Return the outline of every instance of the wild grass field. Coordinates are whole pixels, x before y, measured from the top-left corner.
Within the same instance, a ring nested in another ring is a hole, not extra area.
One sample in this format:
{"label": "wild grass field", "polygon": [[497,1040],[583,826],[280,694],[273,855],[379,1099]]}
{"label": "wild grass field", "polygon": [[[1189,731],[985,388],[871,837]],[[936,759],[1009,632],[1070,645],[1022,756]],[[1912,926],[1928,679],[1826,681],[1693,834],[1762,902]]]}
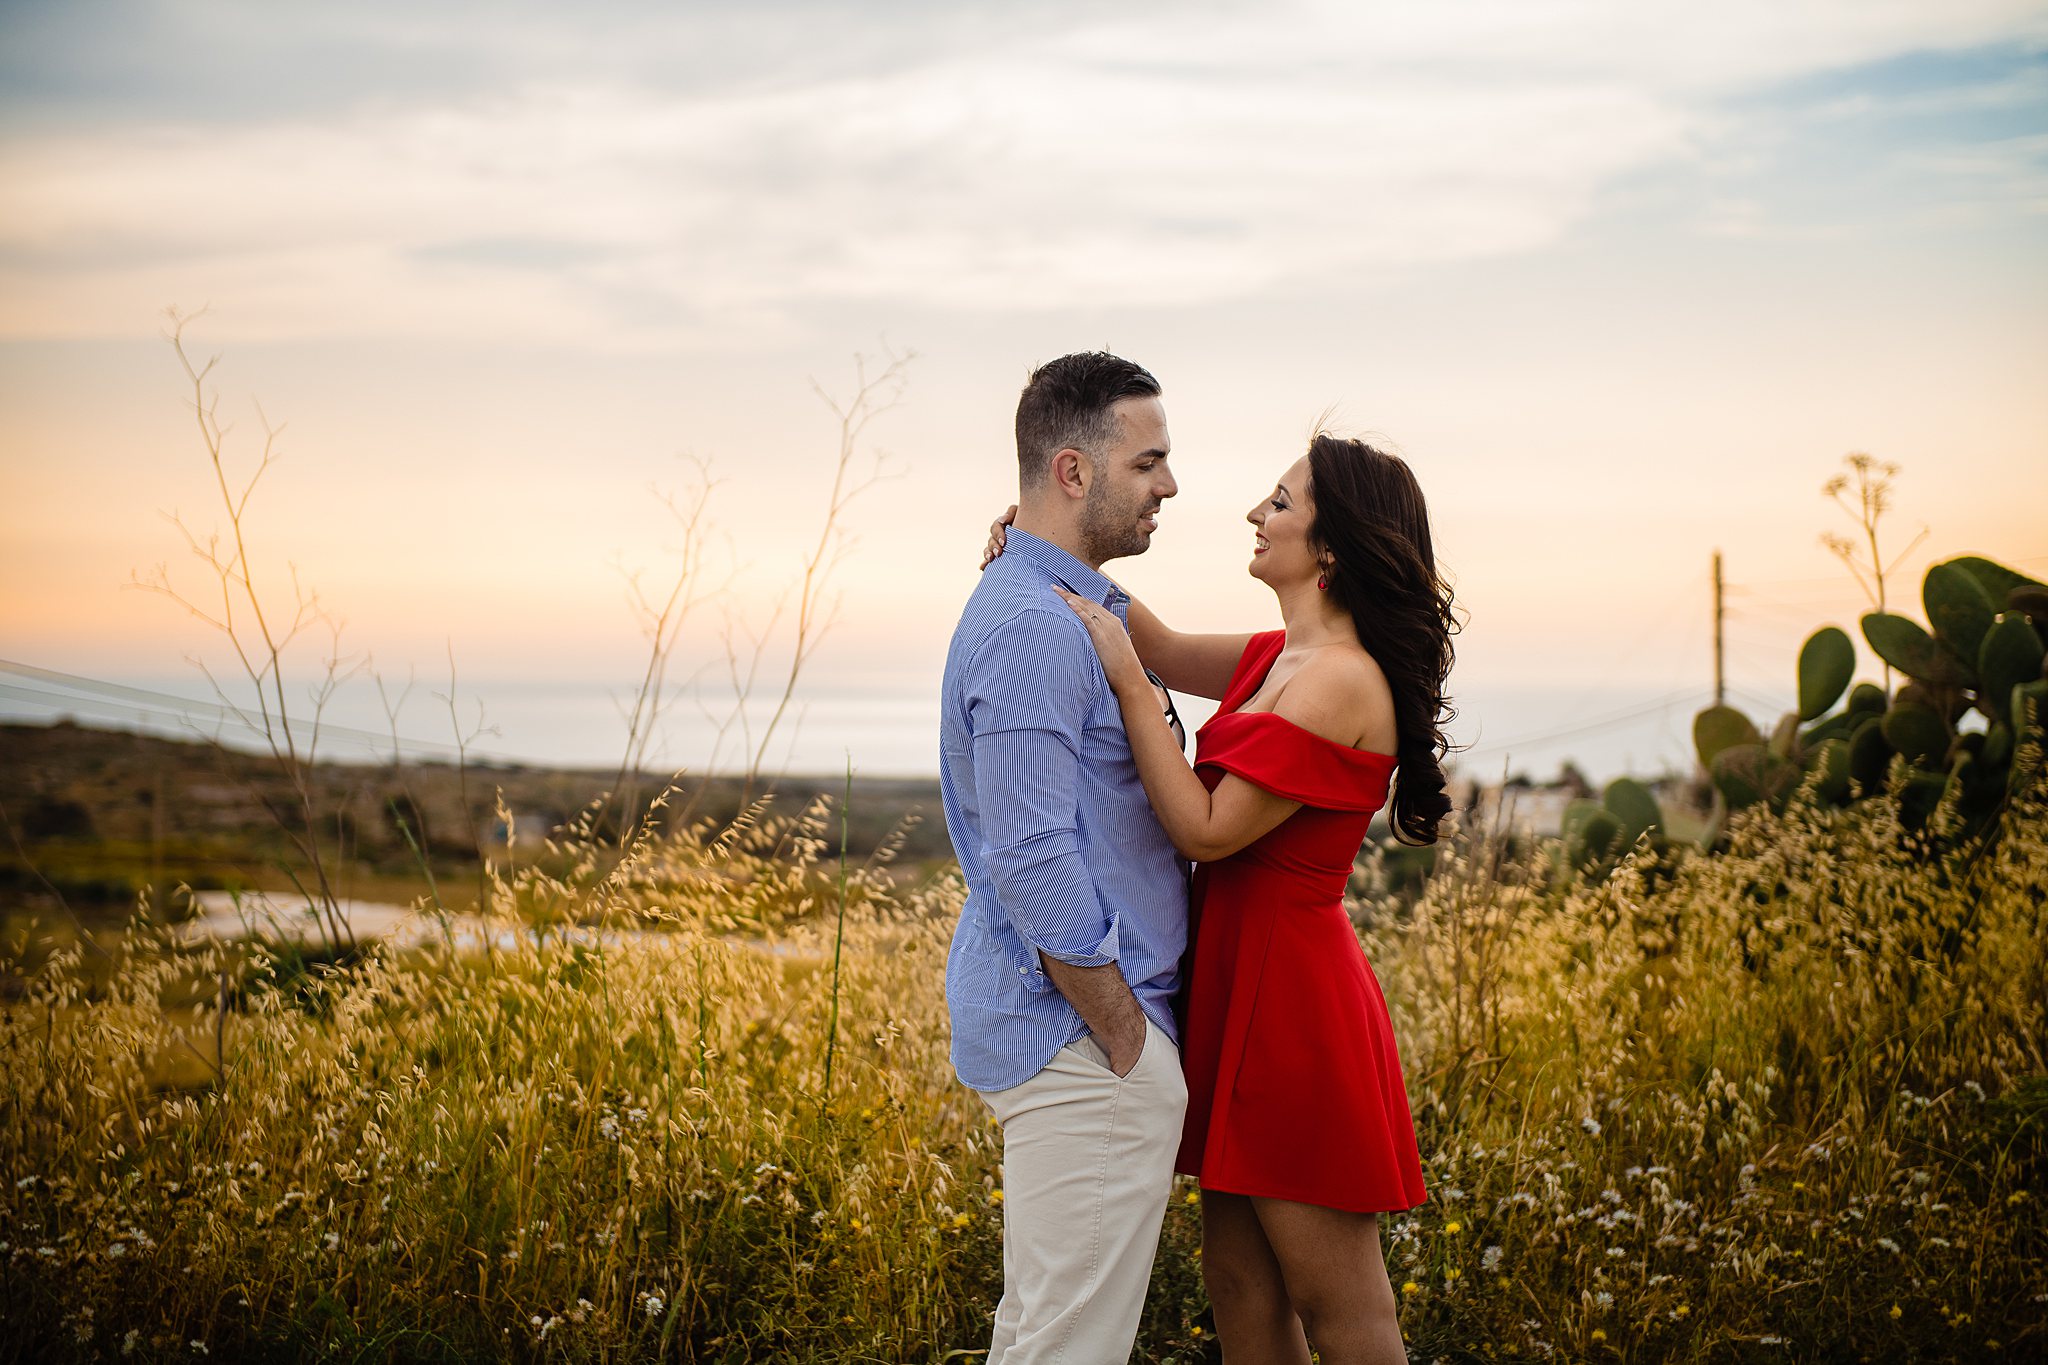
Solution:
{"label": "wild grass field", "polygon": [[[141,928],[103,959],[81,940],[41,965],[0,1017],[0,1353],[10,1360],[936,1361],[977,1358],[1000,1285],[999,1134],[947,1065],[942,963],[962,892],[956,875],[904,885],[881,858],[840,870],[838,805],[820,800],[801,815],[647,832],[624,852],[572,829],[544,849],[514,847],[488,874],[493,930],[480,947],[377,951],[344,967],[238,947],[179,948]],[[1395,1013],[1431,1195],[1382,1227],[1416,1361],[1883,1361],[2030,1358],[2048,1337],[2048,1252],[2040,1206],[2048,1169],[2048,810],[2037,778],[1994,843],[1944,851],[1901,829],[1885,802],[1739,816],[1721,853],[1667,861],[1644,848],[1596,884],[1477,833],[1448,849],[1419,900],[1392,896],[1371,860],[1355,879],[1351,907]],[[1137,1359],[1219,1360],[1200,1284],[1197,1210],[1182,1187],[1170,1207]]]}

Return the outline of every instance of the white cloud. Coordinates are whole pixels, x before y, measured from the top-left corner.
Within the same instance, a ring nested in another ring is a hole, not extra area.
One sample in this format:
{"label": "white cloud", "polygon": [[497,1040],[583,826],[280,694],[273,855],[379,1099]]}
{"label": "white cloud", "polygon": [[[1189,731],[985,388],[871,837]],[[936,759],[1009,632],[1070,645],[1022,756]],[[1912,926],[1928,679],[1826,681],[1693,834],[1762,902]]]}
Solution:
{"label": "white cloud", "polygon": [[1424,263],[1540,248],[1587,214],[1620,176],[1694,153],[1707,95],[1922,46],[1981,42],[2041,25],[2029,6],[2000,3],[1944,8],[1892,3],[1692,7],[1577,3],[1305,8],[1292,18],[1216,15],[1101,23],[872,74],[737,91],[669,91],[580,81],[571,71],[448,106],[376,106],[296,123],[147,127],[11,138],[0,153],[0,336],[130,334],[161,303],[214,301],[226,335],[545,335],[597,344],[740,342],[785,334],[808,306],[858,300],[995,310],[1200,303],[1298,284],[1343,285]]}

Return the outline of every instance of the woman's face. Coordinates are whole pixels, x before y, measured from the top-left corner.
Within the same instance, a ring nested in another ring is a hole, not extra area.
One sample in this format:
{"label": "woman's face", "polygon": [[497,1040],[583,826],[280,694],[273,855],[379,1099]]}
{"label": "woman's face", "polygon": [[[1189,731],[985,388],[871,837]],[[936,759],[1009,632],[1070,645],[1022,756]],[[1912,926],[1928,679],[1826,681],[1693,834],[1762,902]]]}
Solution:
{"label": "woman's face", "polygon": [[1310,543],[1309,532],[1313,517],[1313,504],[1308,491],[1309,461],[1305,454],[1287,469],[1272,492],[1251,509],[1246,518],[1255,527],[1255,543],[1249,573],[1277,590],[1316,579],[1323,570],[1317,553]]}

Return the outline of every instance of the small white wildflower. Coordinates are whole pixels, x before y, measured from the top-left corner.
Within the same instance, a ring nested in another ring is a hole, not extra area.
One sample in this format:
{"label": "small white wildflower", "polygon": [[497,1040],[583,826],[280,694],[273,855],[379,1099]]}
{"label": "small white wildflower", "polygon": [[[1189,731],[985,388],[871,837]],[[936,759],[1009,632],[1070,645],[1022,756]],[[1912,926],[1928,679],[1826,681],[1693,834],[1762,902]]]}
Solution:
{"label": "small white wildflower", "polygon": [[39,1183],[40,1176],[32,1174],[16,1180],[15,1184],[16,1190],[26,1190]]}
{"label": "small white wildflower", "polygon": [[1787,1344],[1789,1339],[1774,1335],[1766,1334],[1758,1338],[1759,1344],[1769,1346]]}
{"label": "small white wildflower", "polygon": [[1609,1291],[1602,1290],[1594,1294],[1593,1303],[1597,1309],[1604,1311],[1612,1307],[1613,1301],[1613,1295]]}
{"label": "small white wildflower", "polygon": [[1626,1255],[1625,1249],[1618,1247],[1611,1246],[1605,1249],[1607,1256],[1611,1258],[1620,1258]]}
{"label": "small white wildflower", "polygon": [[664,1309],[664,1301],[659,1294],[649,1293],[643,1296],[642,1304],[645,1315],[651,1319],[660,1317]]}
{"label": "small white wildflower", "polygon": [[121,1346],[121,1354],[125,1356],[133,1354],[140,1340],[138,1330],[130,1329],[124,1336]]}
{"label": "small white wildflower", "polygon": [[1597,1137],[1601,1134],[1602,1128],[1598,1120],[1589,1116],[1581,1119],[1580,1126],[1589,1135]]}
{"label": "small white wildflower", "polygon": [[1887,1237],[1878,1237],[1875,1242],[1879,1247],[1889,1252],[1898,1253],[1901,1249],[1896,1242]]}
{"label": "small white wildflower", "polygon": [[202,1341],[197,1339],[189,1340],[189,1347],[193,1353],[203,1355],[210,1355],[210,1351],[206,1344]]}
{"label": "small white wildflower", "polygon": [[1503,1257],[1503,1248],[1498,1245],[1489,1245],[1482,1253],[1482,1269],[1489,1272],[1497,1268]]}
{"label": "small white wildflower", "polygon": [[333,1251],[338,1249],[341,1240],[338,1234],[330,1231],[323,1236],[328,1250]]}

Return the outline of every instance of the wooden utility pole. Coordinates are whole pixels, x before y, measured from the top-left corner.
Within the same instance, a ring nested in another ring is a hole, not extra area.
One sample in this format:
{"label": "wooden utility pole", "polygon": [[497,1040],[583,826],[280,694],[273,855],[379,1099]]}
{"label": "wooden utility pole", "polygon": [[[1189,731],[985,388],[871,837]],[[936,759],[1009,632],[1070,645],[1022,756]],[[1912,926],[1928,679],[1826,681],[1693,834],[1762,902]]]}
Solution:
{"label": "wooden utility pole", "polygon": [[1714,701],[1716,706],[1723,706],[1725,697],[1724,648],[1724,590],[1722,553],[1716,549],[1712,561],[1714,671]]}

